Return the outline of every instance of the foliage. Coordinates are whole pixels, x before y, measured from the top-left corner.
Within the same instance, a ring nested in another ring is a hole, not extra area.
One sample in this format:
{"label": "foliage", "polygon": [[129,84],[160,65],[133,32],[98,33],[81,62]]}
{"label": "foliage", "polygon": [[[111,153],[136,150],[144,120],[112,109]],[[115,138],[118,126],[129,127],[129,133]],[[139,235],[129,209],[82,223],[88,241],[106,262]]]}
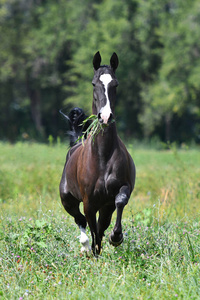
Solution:
{"label": "foliage", "polygon": [[[200,7],[198,2],[194,2],[192,6],[187,2],[178,1],[168,4],[164,18],[166,22],[160,22],[159,28],[157,28],[157,32],[159,40],[164,47],[161,51],[162,64],[156,77],[155,82],[143,91],[144,99],[147,105],[145,105],[145,113],[140,117],[145,126],[147,135],[151,133],[155,130],[155,125],[159,125],[163,118],[166,123],[176,122],[177,118],[183,118],[182,122],[187,122],[188,128],[185,127],[185,131],[181,132],[179,136],[180,140],[185,140],[187,134],[194,134],[189,130],[193,130],[198,136],[199,128],[197,123],[195,126],[189,126],[189,116],[194,124],[199,115],[199,84],[195,78],[200,66],[199,54],[200,46],[197,36],[198,34],[198,28],[197,24],[200,16]],[[168,139],[174,139],[176,135],[168,127]]]}
{"label": "foliage", "polygon": [[43,1],[7,0],[0,0],[0,33],[1,37],[0,52],[0,94],[1,98],[0,105],[1,116],[0,121],[0,138],[14,141],[18,139],[39,139],[46,140],[49,135],[63,137],[63,123],[57,111],[66,106],[67,111],[75,105],[85,109],[89,115],[91,111],[92,91],[91,81],[93,76],[92,65],[93,54],[98,50],[102,53],[103,63],[108,64],[111,55],[114,51],[118,53],[120,63],[117,74],[120,84],[118,90],[118,97],[116,111],[118,128],[124,135],[139,138],[150,138],[156,135],[163,141],[174,141],[185,142],[192,139],[199,143],[200,119],[200,89],[198,77],[200,66],[200,42],[198,36],[198,27],[200,15],[200,8],[199,1],[195,0],[191,3],[179,0],[170,1],[118,0],[103,1],[93,0],[82,1],[78,0]]}
{"label": "foliage", "polygon": [[200,194],[199,177],[199,149],[191,149],[185,146],[182,150],[178,150],[175,144],[168,145],[169,150],[159,151],[129,144],[129,149],[137,166],[137,178],[135,190],[124,212],[123,221],[124,243],[115,249],[108,242],[108,237],[114,225],[114,218],[104,237],[102,255],[97,259],[92,256],[87,257],[80,253],[80,244],[78,238],[80,233],[72,218],[66,213],[61,205],[58,193],[58,186],[61,175],[67,148],[60,143],[47,145],[23,143],[13,145],[0,143],[0,150],[2,154],[0,158],[1,169],[0,178],[0,203],[1,207],[0,228],[0,298],[5,299],[58,299],[114,299],[147,299],[195,299],[199,299],[200,261],[199,198]]}

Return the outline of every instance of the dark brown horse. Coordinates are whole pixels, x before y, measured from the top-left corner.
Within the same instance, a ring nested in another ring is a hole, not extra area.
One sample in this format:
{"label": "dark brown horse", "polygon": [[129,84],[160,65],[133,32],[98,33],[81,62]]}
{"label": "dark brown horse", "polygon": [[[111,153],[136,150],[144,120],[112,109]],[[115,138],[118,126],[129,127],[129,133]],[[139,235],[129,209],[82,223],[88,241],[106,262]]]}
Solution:
{"label": "dark brown horse", "polygon": [[[93,87],[93,102],[92,106],[93,114],[97,115],[100,123],[104,124],[104,130],[97,135],[94,140],[90,135],[83,143],[78,143],[69,150],[66,160],[60,185],[60,194],[63,205],[65,209],[75,220],[81,231],[80,241],[82,244],[82,250],[90,250],[89,240],[86,234],[86,225],[88,222],[91,233],[93,254],[98,255],[101,250],[101,244],[104,232],[110,224],[112,215],[115,209],[117,209],[117,216],[115,225],[109,239],[110,244],[117,246],[123,242],[123,237],[121,221],[123,210],[129,199],[135,183],[135,167],[131,157],[123,143],[117,135],[116,125],[113,121],[116,96],[116,88],[118,84],[115,74],[118,64],[118,56],[114,52],[110,60],[110,66],[100,66],[101,61],[101,57],[98,51],[93,58],[94,73],[94,77],[92,81]],[[80,202],[83,202],[84,215],[80,212],[79,208]],[[98,223],[96,220],[96,213],[99,212]]]}

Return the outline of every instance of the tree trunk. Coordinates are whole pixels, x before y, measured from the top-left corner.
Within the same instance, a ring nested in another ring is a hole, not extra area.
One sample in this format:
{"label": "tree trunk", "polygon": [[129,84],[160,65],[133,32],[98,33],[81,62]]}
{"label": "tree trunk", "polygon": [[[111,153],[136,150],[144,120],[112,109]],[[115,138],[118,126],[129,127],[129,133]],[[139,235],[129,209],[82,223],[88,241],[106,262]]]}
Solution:
{"label": "tree trunk", "polygon": [[170,114],[166,114],[165,117],[165,140],[166,142],[170,142],[171,136],[171,116]]}
{"label": "tree trunk", "polygon": [[27,89],[30,100],[31,106],[31,112],[33,120],[34,123],[37,131],[42,138],[44,137],[44,129],[42,125],[42,121],[41,106],[41,97],[39,89],[30,87],[29,81],[27,79]]}

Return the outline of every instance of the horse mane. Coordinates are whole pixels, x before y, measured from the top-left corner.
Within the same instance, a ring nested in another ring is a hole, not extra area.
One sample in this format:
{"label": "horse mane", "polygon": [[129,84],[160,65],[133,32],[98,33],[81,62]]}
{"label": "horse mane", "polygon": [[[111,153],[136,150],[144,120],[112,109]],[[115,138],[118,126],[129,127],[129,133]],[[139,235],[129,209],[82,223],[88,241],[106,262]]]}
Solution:
{"label": "horse mane", "polygon": [[68,121],[69,126],[70,130],[67,132],[70,138],[70,147],[71,147],[77,144],[78,142],[79,137],[82,136],[87,129],[89,127],[90,123],[89,121],[84,124],[83,123],[84,120],[88,117],[81,108],[75,107],[70,111],[68,115],[64,114],[61,109],[60,112]]}

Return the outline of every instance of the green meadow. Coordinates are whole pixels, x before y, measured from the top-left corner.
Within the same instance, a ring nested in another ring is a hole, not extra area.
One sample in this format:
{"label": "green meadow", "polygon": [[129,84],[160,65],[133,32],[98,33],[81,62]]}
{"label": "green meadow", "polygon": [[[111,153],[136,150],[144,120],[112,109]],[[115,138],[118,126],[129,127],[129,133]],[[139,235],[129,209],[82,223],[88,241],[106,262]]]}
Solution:
{"label": "green meadow", "polygon": [[129,143],[127,146],[135,162],[137,174],[135,189],[128,204],[125,208],[123,218],[124,243],[115,249],[109,244],[108,238],[115,222],[115,213],[105,236],[103,243],[103,252],[98,259],[90,255],[86,256],[80,252],[81,246],[78,238],[80,233],[72,218],[64,210],[60,201],[58,188],[69,144],[46,145],[33,143],[18,143],[13,145],[0,142],[0,299],[132,299],[200,299],[200,159],[199,148],[183,146],[180,150],[174,144],[165,149],[156,150],[150,147]]}

